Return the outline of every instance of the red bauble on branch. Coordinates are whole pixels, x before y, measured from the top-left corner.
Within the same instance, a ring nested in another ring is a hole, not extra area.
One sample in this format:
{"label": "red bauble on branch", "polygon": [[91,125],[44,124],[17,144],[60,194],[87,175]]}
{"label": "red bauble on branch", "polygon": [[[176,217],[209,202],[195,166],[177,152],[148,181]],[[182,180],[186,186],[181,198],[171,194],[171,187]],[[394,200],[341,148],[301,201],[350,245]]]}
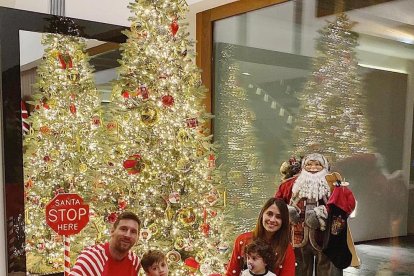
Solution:
{"label": "red bauble on branch", "polygon": [[176,19],[174,19],[171,24],[170,26],[172,34],[173,34],[174,37],[178,31],[179,27],[178,23]]}
{"label": "red bauble on branch", "polygon": [[138,89],[138,96],[142,98],[143,100],[147,100],[149,97],[149,93],[148,89],[146,85],[141,85]]}
{"label": "red bauble on branch", "polygon": [[163,106],[168,107],[170,107],[174,105],[174,98],[170,95],[163,95],[161,99]]}
{"label": "red bauble on branch", "polygon": [[77,110],[75,105],[74,104],[70,104],[70,111],[72,114],[76,114]]}
{"label": "red bauble on branch", "polygon": [[130,98],[130,93],[128,91],[124,90],[121,94],[123,98],[127,99]]}
{"label": "red bauble on branch", "polygon": [[137,174],[141,172],[144,167],[144,163],[140,154],[135,154],[131,156],[128,159],[123,162],[123,167],[127,170],[128,174]]}
{"label": "red bauble on branch", "polygon": [[124,210],[125,209],[127,205],[127,201],[124,199],[118,199],[118,207],[120,210]]}
{"label": "red bauble on branch", "polygon": [[186,119],[187,127],[192,128],[196,128],[198,126],[198,122],[197,118],[188,118]]}
{"label": "red bauble on branch", "polygon": [[185,259],[184,263],[187,268],[188,268],[190,272],[194,273],[195,272],[199,269],[200,265],[195,259],[194,257],[187,257],[189,258]]}
{"label": "red bauble on branch", "polygon": [[117,213],[113,212],[114,213],[109,214],[107,217],[108,222],[112,224],[115,222],[118,216]]}

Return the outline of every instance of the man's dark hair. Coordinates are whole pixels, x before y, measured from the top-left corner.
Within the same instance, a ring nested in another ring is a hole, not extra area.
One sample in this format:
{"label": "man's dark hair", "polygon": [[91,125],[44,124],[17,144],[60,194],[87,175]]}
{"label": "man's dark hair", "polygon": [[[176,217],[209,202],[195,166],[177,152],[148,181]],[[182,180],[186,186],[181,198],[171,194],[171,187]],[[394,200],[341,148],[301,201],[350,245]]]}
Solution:
{"label": "man's dark hair", "polygon": [[251,243],[247,245],[245,249],[245,253],[248,255],[254,253],[260,256],[267,265],[268,266],[272,267],[275,261],[275,254],[272,250],[270,244],[267,243],[261,239],[257,238],[259,239],[254,239]]}
{"label": "man's dark hair", "polygon": [[165,260],[166,257],[164,253],[158,250],[149,250],[142,256],[141,265],[145,272],[148,272],[149,268],[154,264],[159,263]]}
{"label": "man's dark hair", "polygon": [[128,211],[124,211],[126,212],[121,213],[117,218],[113,225],[113,229],[116,229],[118,225],[121,220],[133,220],[137,222],[140,227],[141,224],[140,219],[138,217],[135,213]]}

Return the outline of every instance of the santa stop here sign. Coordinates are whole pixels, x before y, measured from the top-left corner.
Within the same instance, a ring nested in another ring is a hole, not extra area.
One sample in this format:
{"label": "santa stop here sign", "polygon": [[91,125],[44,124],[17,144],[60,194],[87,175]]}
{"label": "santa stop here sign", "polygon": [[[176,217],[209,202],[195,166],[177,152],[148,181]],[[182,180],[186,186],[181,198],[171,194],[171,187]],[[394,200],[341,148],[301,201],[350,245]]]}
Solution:
{"label": "santa stop here sign", "polygon": [[66,236],[73,235],[78,233],[86,226],[89,221],[89,205],[83,203],[83,199],[79,195],[75,194],[65,193],[57,194],[46,206],[46,222],[57,234]]}

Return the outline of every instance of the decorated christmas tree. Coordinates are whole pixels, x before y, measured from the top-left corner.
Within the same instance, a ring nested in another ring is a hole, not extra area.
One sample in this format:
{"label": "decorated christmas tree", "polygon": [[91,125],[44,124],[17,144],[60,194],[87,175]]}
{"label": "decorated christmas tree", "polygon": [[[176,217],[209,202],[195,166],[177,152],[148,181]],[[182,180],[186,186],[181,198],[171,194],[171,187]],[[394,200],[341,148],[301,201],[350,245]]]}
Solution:
{"label": "decorated christmas tree", "polygon": [[[84,40],[75,36],[48,33],[43,35],[42,43],[45,47],[43,58],[37,69],[37,80],[35,86],[35,93],[31,102],[34,107],[32,114],[27,120],[30,126],[30,131],[24,137],[25,202],[27,270],[32,273],[48,274],[49,273],[63,271],[63,243],[62,236],[57,235],[46,225],[45,212],[45,206],[57,193],[78,193],[90,204],[91,210],[98,210],[93,196],[101,192],[94,185],[96,179],[94,164],[99,161],[101,154],[98,147],[101,134],[101,123],[100,100],[94,84],[91,67],[88,62],[89,58],[85,53],[86,45]],[[86,244],[93,244],[101,231],[97,231],[98,225],[106,226],[100,215],[91,216],[89,225],[78,235],[72,237],[72,250],[74,257]]]}
{"label": "decorated christmas tree", "polygon": [[216,104],[217,110],[221,110],[215,117],[215,130],[220,148],[220,157],[217,162],[223,165],[223,171],[227,172],[227,189],[228,193],[231,219],[235,229],[234,233],[241,233],[251,230],[255,225],[260,208],[259,202],[265,202],[269,195],[265,187],[271,183],[270,179],[266,179],[264,172],[262,171],[263,165],[257,149],[257,141],[255,133],[254,122],[255,115],[250,105],[249,99],[246,90],[242,87],[238,78],[240,74],[239,66],[233,56],[233,46],[227,45],[220,54],[219,74],[222,80],[216,90],[218,96],[218,100]]}
{"label": "decorated christmas tree", "polygon": [[300,155],[315,150],[319,151],[336,160],[342,159],[358,153],[365,153],[371,151],[370,133],[367,119],[365,115],[365,97],[360,77],[358,73],[358,62],[355,49],[358,43],[358,36],[352,29],[354,23],[349,20],[346,14],[342,13],[337,16],[334,22],[330,22],[319,31],[320,35],[316,44],[316,55],[314,59],[312,75],[306,84],[300,98],[300,106],[293,135],[294,147],[292,151]]}
{"label": "decorated christmas tree", "polygon": [[138,214],[142,221],[140,237],[136,250],[139,255],[151,248],[156,248],[166,252],[170,268],[170,275],[206,275],[222,272],[227,255],[220,253],[227,251],[228,245],[222,240],[225,233],[223,221],[223,210],[226,203],[226,192],[220,185],[220,176],[215,169],[215,156],[205,124],[210,118],[203,105],[205,90],[201,83],[200,73],[194,63],[193,44],[188,38],[189,34],[183,21],[187,8],[185,1],[179,0],[137,0],[129,6],[133,14],[131,29],[126,32],[128,39],[121,47],[122,57],[120,61],[119,78],[114,85],[107,128],[109,133],[105,140],[101,181],[109,192],[100,195],[101,209],[107,211],[107,222],[113,222],[119,213],[126,209]]}

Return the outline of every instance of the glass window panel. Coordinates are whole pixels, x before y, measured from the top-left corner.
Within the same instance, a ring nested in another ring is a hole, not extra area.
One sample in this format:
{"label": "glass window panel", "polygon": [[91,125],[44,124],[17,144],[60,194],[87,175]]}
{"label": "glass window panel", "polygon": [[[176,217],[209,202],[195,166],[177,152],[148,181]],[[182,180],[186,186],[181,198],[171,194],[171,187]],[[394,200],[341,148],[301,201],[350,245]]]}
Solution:
{"label": "glass window panel", "polygon": [[[217,21],[214,25],[214,134],[216,142],[221,146],[218,161],[229,175],[228,202],[232,206],[231,217],[236,229],[235,234],[252,229],[265,199],[274,195],[280,182],[280,165],[294,154],[309,153],[316,150],[323,150],[331,161],[332,171],[339,171],[350,184],[357,200],[357,208],[349,222],[355,242],[361,243],[357,248],[364,264],[364,250],[376,245],[367,241],[396,237],[406,237],[390,244],[404,246],[414,241],[406,236],[414,233],[414,216],[409,215],[413,210],[414,202],[413,186],[414,174],[410,171],[413,165],[412,142],[413,119],[414,21],[411,15],[414,7],[410,1],[393,1],[356,9],[348,8],[346,14],[351,22],[355,22],[351,30],[358,35],[355,47],[331,44],[324,50],[319,43],[328,42],[328,34],[321,33],[329,23],[337,20],[335,15],[317,17],[318,1],[291,1]],[[311,105],[311,97],[305,105],[303,98],[307,94],[319,99],[320,118],[315,120],[304,106]],[[406,265],[413,262],[398,254],[398,267],[393,271],[408,272]],[[390,264],[386,262],[382,268],[373,268],[380,263],[367,256],[369,269],[377,270],[386,269]],[[316,137],[315,132],[322,133],[315,143],[305,142],[307,137]],[[337,43],[351,43],[351,38],[338,38]],[[349,92],[344,88],[354,85],[359,93]],[[344,91],[341,97],[331,95]],[[322,75],[321,68],[330,68]],[[327,55],[336,49],[337,55]],[[351,137],[344,140],[338,137]],[[319,119],[322,124],[315,124]]]}

